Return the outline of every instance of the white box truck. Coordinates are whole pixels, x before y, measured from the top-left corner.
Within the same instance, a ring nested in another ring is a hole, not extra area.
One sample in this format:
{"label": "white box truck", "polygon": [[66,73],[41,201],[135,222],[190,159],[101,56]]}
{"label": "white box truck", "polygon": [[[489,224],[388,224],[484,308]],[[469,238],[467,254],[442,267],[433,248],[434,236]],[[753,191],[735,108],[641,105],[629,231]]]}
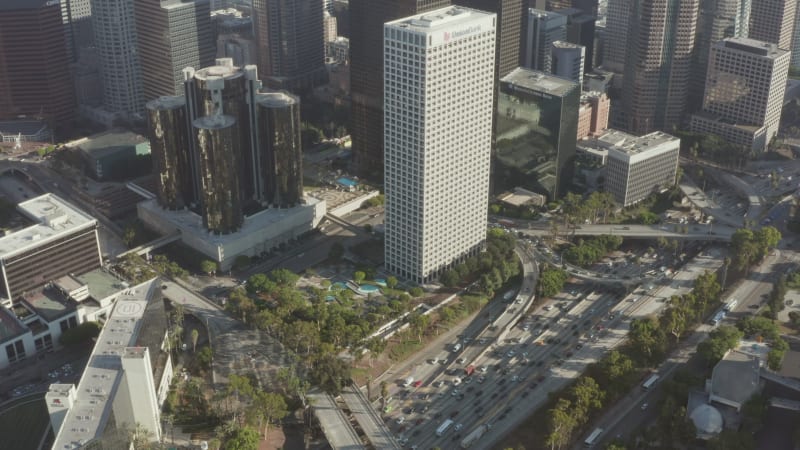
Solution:
{"label": "white box truck", "polygon": [[436,435],[440,437],[444,435],[445,433],[450,427],[454,422],[452,419],[447,419],[438,427],[436,431]]}

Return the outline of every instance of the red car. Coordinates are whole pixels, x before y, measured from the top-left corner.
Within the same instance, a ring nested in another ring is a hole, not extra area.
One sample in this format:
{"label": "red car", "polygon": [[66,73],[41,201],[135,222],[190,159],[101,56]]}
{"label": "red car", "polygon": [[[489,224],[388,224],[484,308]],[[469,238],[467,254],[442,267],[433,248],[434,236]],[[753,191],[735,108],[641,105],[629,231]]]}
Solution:
{"label": "red car", "polygon": [[418,380],[412,385],[416,388],[420,388],[418,387],[422,386],[423,382],[422,380]]}

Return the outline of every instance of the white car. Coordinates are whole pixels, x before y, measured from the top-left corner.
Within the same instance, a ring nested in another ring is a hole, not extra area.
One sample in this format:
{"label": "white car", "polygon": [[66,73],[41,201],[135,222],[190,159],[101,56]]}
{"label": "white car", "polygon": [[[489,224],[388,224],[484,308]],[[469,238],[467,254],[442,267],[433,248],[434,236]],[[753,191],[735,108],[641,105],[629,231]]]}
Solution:
{"label": "white car", "polygon": [[396,424],[403,424],[405,422],[405,418],[406,417],[402,416],[398,418],[397,418],[396,422],[398,423]]}
{"label": "white car", "polygon": [[455,425],[454,430],[457,431],[461,431],[459,430],[463,429],[463,424],[461,423],[459,423]]}
{"label": "white car", "polygon": [[519,381],[519,377],[518,375],[514,375],[511,379],[512,382],[517,382]]}
{"label": "white car", "polygon": [[483,373],[486,373],[488,369],[488,367],[484,365],[479,368],[479,371]]}
{"label": "white car", "polygon": [[515,356],[516,352],[513,350],[509,350],[507,354],[507,357],[511,358],[511,357]]}

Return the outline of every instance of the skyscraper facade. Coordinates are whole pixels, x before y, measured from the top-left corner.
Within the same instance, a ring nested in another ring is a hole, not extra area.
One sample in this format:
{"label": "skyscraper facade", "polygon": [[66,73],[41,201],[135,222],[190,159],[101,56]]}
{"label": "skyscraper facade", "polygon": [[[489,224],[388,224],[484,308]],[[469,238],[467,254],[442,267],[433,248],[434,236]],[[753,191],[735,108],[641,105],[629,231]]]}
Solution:
{"label": "skyscraper facade", "polygon": [[710,50],[713,45],[726,38],[735,37],[747,37],[749,28],[751,0],[709,0],[700,4],[697,29],[695,57],[693,59],[693,69],[688,107],[689,112],[696,112],[701,108],[704,95],[704,90]]}
{"label": "skyscraper facade", "polygon": [[595,32],[595,26],[596,18],[577,8],[557,9],[557,13],[567,17],[567,22],[566,31],[567,29],[566,41],[574,44],[581,45],[585,48],[585,72],[591,72],[593,67]]}
{"label": "skyscraper facade", "polygon": [[636,135],[642,135],[657,130],[670,130],[675,126],[680,126],[685,119],[686,107],[695,41],[695,33],[699,4],[699,0],[643,0],[635,3],[631,14],[629,38],[625,47],[628,51],[624,71],[624,82],[622,92],[621,113],[619,122],[626,131]]}
{"label": "skyscraper facade", "polygon": [[625,65],[627,53],[633,49],[629,45],[628,39],[629,33],[629,26],[634,0],[608,0],[606,12],[606,26],[604,37],[602,64],[604,69],[618,74],[623,74]]}
{"label": "skyscraper facade", "polygon": [[778,48],[786,50],[791,50],[793,32],[794,32],[796,9],[797,11],[797,0],[753,0],[751,4],[750,23],[748,37],[765,42],[777,44]]}
{"label": "skyscraper facade", "polygon": [[450,5],[450,0],[351,0],[349,4],[350,22],[357,25],[350,28],[351,114],[351,130],[353,156],[356,170],[361,176],[376,180],[383,179],[383,148],[384,144],[383,117],[383,23]]}
{"label": "skyscraper facade", "polygon": [[524,0],[453,0],[454,4],[497,14],[498,19],[497,40],[497,79],[501,78],[519,66],[521,49],[521,29],[524,4]]}
{"label": "skyscraper facade", "polygon": [[714,45],[711,50],[702,112],[692,117],[692,131],[717,134],[732,144],[757,151],[766,150],[772,138],[776,136],[779,128],[790,58],[790,52],[778,48],[776,44],[745,38],[728,38]]}
{"label": "skyscraper facade", "polygon": [[496,191],[510,190],[519,187],[545,195],[552,201],[564,195],[572,180],[578,128],[578,113],[580,98],[580,87],[577,83],[541,72],[519,68],[500,80],[500,92],[498,101],[496,145],[493,177]]}
{"label": "skyscraper facade", "polygon": [[62,17],[65,27],[65,34],[71,62],[77,61],[78,57],[78,49],[84,47],[93,46],[93,42],[94,38],[92,28],[91,5],[89,0],[61,0]]}
{"label": "skyscraper facade", "polygon": [[486,238],[493,114],[496,15],[460,7],[453,6],[390,22],[384,26],[385,183],[386,203],[385,252],[386,267],[390,271],[418,283],[428,283],[444,271],[480,250]]}
{"label": "skyscraper facade", "polygon": [[209,0],[137,0],[135,10],[139,59],[141,67],[142,94],[146,102],[162,96],[173,96],[183,94],[183,79],[182,70],[186,67],[205,67],[214,63],[215,47],[212,30]]}
{"label": "skyscraper facade", "polygon": [[55,126],[72,118],[76,108],[68,61],[67,48],[59,3],[42,0],[13,0],[0,2],[0,120],[16,119],[20,116],[41,117]]}
{"label": "skyscraper facade", "polygon": [[219,58],[215,65],[197,70],[184,68],[185,97],[162,97],[148,103],[149,134],[157,179],[158,202],[163,209],[174,210],[189,208],[201,215],[205,229],[218,234],[227,234],[239,231],[245,217],[269,207],[292,207],[302,202],[302,152],[300,140],[299,99],[285,92],[260,94],[261,84],[258,79],[256,66],[235,67],[230,58]]}
{"label": "skyscraper facade", "polygon": [[134,13],[135,0],[91,0],[92,18],[94,39],[100,64],[103,83],[103,105],[107,110],[126,116],[142,113],[144,105],[142,91],[136,29]]}
{"label": "skyscraper facade", "polygon": [[324,82],[326,74],[324,63],[325,49],[323,26],[323,0],[253,0],[254,28],[257,46],[257,56],[259,71],[264,80],[266,86],[272,89],[285,89],[295,92],[306,91]]}
{"label": "skyscraper facade", "polygon": [[553,12],[538,10],[532,8],[528,10],[526,36],[524,44],[523,66],[533,70],[539,70],[547,73],[551,72],[551,48],[554,41],[566,41],[566,32],[567,20],[566,16]]}
{"label": "skyscraper facade", "polygon": [[582,85],[585,60],[585,47],[573,43],[562,41],[555,41],[551,47],[551,58],[552,74],[561,78],[567,79]]}
{"label": "skyscraper facade", "polygon": [[800,69],[800,10],[796,14],[795,27],[791,52],[791,67]]}

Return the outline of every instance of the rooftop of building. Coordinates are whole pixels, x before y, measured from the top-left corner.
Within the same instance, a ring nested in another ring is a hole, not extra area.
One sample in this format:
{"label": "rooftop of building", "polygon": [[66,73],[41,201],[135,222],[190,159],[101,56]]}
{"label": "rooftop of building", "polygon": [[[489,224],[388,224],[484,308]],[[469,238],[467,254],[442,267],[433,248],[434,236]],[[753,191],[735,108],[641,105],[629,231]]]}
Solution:
{"label": "rooftop of building", "polygon": [[[388,22],[385,24],[423,33],[432,33],[443,29],[447,29],[462,22],[468,22],[480,18],[495,16],[495,14],[464,7],[454,5]],[[458,37],[455,32],[453,37]]]}
{"label": "rooftop of building", "polygon": [[284,107],[294,105],[298,103],[297,97],[285,92],[279,92],[259,93],[256,98],[256,102],[265,106],[272,107]]}
{"label": "rooftop of building", "polygon": [[745,403],[759,388],[759,375],[760,367],[759,358],[734,350],[730,352],[713,368],[711,382],[711,394],[740,404]]}
{"label": "rooftop of building", "polygon": [[558,40],[558,41],[553,41],[552,46],[556,48],[571,49],[579,49],[584,48],[584,46],[566,41]]}
{"label": "rooftop of building", "polygon": [[[617,130],[609,130],[604,134],[596,139],[601,144],[597,147],[612,149],[626,154],[631,156],[645,152],[666,143],[679,143],[680,139],[674,136],[658,131],[642,136],[636,136]],[[585,142],[580,143],[585,146],[590,146],[594,140],[589,140]]]}
{"label": "rooftop of building", "polygon": [[513,84],[516,87],[521,87],[533,91],[552,95],[562,97],[579,88],[578,83],[551,75],[544,72],[518,67],[501,79],[501,82]]}
{"label": "rooftop of building", "polygon": [[774,58],[789,53],[789,51],[778,48],[776,44],[749,38],[740,38],[734,37],[732,38],[727,38],[715,44],[716,46],[737,50],[759,56]]}
{"label": "rooftop of building", "polygon": [[77,143],[80,150],[95,157],[101,157],[107,154],[113,153],[122,147],[130,147],[145,144],[149,145],[149,141],[146,137],[130,131],[124,130],[111,130],[91,136]]}
{"label": "rooftop of building", "polygon": [[596,18],[582,10],[577,8],[572,7],[570,8],[564,8],[555,10],[556,13],[569,17],[573,23],[585,22],[590,21],[596,20]]}
{"label": "rooftop of building", "polygon": [[547,11],[539,9],[533,8],[528,8],[528,15],[534,15],[545,18],[559,18],[563,17],[565,21],[567,17],[558,12],[552,11]]}
{"label": "rooftop of building", "polygon": [[235,78],[240,76],[244,76],[244,72],[240,67],[233,65],[233,58],[217,58],[215,61],[215,65],[196,70],[189,68],[184,69],[184,71],[191,69],[191,75],[200,80],[206,80],[210,77],[217,77],[225,79]]}
{"label": "rooftop of building", "polygon": [[76,208],[52,193],[48,193],[18,204],[17,209],[20,213],[34,221],[35,224],[0,238],[0,258],[8,258],[80,229],[95,226],[96,220]]}
{"label": "rooftop of building", "polygon": [[76,390],[76,398],[73,405],[68,411],[60,430],[57,431],[53,449],[73,448],[73,444],[83,445],[100,436],[105,428],[111,413],[113,401],[122,376],[121,357],[125,354],[126,348],[135,346],[143,329],[145,320],[143,320],[150,303],[161,302],[158,279],[153,279],[122,291],[110,316],[97,339],[95,346]]}
{"label": "rooftop of building", "polygon": [[50,287],[45,287],[26,292],[22,297],[23,302],[26,304],[42,318],[49,323],[53,322],[75,310],[75,304],[65,295],[57,289]]}
{"label": "rooftop of building", "polygon": [[0,305],[0,342],[4,342],[10,339],[25,333],[27,330],[23,324],[19,322],[15,315],[10,311]]}
{"label": "rooftop of building", "polygon": [[106,298],[128,287],[127,283],[119,279],[105,269],[98,268],[91,271],[75,276],[78,281],[88,286],[90,296],[98,301]]}

